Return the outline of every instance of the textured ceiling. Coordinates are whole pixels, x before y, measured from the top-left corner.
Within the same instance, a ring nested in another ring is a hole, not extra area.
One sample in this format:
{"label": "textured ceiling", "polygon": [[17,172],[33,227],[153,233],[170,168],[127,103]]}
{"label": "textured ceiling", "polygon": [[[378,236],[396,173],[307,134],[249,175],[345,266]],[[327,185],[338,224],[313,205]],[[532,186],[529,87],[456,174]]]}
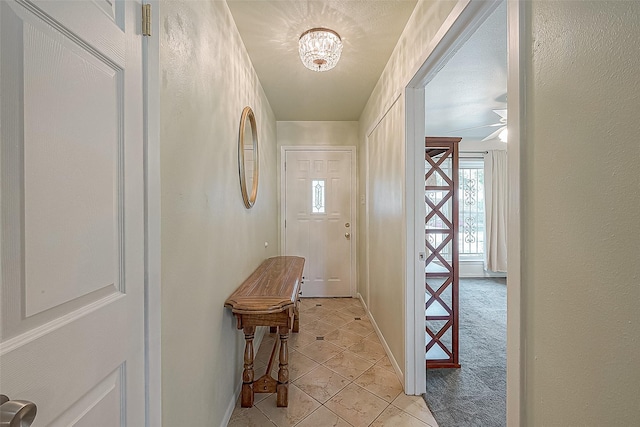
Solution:
{"label": "textured ceiling", "polygon": [[425,91],[426,103],[426,134],[436,136],[457,136],[473,139],[483,139],[498,128],[485,125],[499,123],[500,117],[492,109],[506,109],[507,93],[507,59],[506,2],[502,2],[497,8],[449,61],[445,66],[427,86]]}
{"label": "textured ceiling", "polygon": [[[248,53],[278,121],[331,121],[358,120],[363,109],[404,27],[416,4],[416,0],[403,0],[387,1],[383,0],[297,1],[286,0],[266,1],[228,0],[228,4]],[[314,27],[327,27],[339,33],[343,40],[344,46],[340,63],[332,70],[320,73],[306,69],[301,63],[298,53],[298,39],[303,32]]]}
{"label": "textured ceiling", "polygon": [[[278,121],[330,121],[358,120],[363,109],[417,1],[355,0],[326,1],[288,0],[227,0],[228,4],[247,50]],[[502,2],[426,87],[426,135],[459,136],[469,139],[482,139],[498,128],[485,126],[499,122],[500,117],[491,110],[506,108],[507,43],[506,20],[506,2]],[[338,32],[343,38],[344,46],[342,57],[335,69],[320,74],[306,69],[300,61],[297,50],[298,36],[307,29],[319,26],[328,27]]]}

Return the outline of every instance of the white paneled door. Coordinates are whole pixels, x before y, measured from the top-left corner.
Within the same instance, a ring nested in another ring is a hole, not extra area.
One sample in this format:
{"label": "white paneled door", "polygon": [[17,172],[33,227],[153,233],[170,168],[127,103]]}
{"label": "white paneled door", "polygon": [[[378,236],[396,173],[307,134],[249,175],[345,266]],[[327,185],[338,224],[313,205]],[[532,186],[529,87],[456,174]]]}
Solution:
{"label": "white paneled door", "polygon": [[355,179],[354,175],[355,163],[355,151],[351,149],[302,150],[285,148],[284,199],[285,225],[284,232],[284,254],[303,256],[306,260],[305,265],[304,282],[302,289],[304,297],[327,296],[351,296],[355,295],[354,264],[355,236],[354,211]]}
{"label": "white paneled door", "polygon": [[142,65],[140,26],[141,4],[137,1],[23,1],[0,1],[1,144],[1,261],[0,392],[12,399],[29,400],[38,405],[34,426],[145,426],[144,339],[144,177]]}

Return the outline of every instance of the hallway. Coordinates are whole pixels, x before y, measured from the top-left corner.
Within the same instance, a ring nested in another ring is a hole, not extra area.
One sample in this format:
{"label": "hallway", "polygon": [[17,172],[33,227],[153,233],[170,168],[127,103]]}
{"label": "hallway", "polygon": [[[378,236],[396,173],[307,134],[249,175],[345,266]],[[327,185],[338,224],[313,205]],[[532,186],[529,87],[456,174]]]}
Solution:
{"label": "hallway", "polygon": [[[275,394],[256,394],[254,408],[241,408],[238,401],[228,426],[237,427],[254,426],[258,427],[321,426],[357,427],[374,426],[438,427],[436,422],[421,396],[406,396],[390,362],[359,300],[348,298],[307,298],[300,301],[300,333],[290,335],[290,366],[289,408],[276,408]],[[266,368],[273,345],[275,334],[266,334],[256,354],[254,368],[257,376],[261,376]],[[277,364],[273,363],[272,376],[277,377]]]}

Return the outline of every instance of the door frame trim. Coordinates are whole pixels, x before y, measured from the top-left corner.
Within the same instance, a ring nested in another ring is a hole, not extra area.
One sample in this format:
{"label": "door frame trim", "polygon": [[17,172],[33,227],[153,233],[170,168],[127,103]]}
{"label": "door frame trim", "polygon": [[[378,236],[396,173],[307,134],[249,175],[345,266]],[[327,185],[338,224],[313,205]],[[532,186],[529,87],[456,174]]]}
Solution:
{"label": "door frame trim", "polygon": [[405,86],[405,144],[406,244],[406,253],[405,330],[405,393],[417,395],[426,392],[426,367],[423,354],[426,346],[426,340],[423,328],[417,325],[424,325],[424,264],[419,259],[419,254],[426,251],[424,242],[414,237],[423,229],[426,210],[424,203],[424,160],[422,155],[417,155],[423,151],[425,132],[425,87],[495,9],[501,0],[482,1],[458,0],[425,51],[424,59],[409,82]]}
{"label": "door frame trim", "polygon": [[280,159],[280,192],[281,196],[280,203],[280,240],[279,245],[280,251],[280,255],[285,255],[285,231],[286,209],[286,174],[285,170],[286,156],[287,152],[302,151],[325,152],[333,152],[338,151],[351,153],[351,168],[350,181],[351,201],[350,205],[351,213],[351,238],[352,244],[351,248],[350,283],[350,293],[352,297],[356,297],[357,285],[356,287],[357,279],[356,261],[357,253],[357,210],[356,212],[357,205],[356,200],[357,196],[356,167],[357,163],[356,159],[357,151],[355,146],[281,146]]}
{"label": "door frame trim", "polygon": [[[423,330],[415,326],[424,323],[423,288],[416,283],[422,283],[424,274],[418,255],[423,246],[416,238],[415,247],[409,247],[410,237],[423,227],[425,210],[422,185],[418,183],[423,174],[421,170],[424,160],[415,155],[423,147],[425,123],[424,106],[424,89],[427,84],[496,7],[502,1],[494,0],[486,2],[459,0],[426,50],[425,59],[405,88],[406,173],[407,269],[405,325],[406,361],[405,390],[406,394],[419,394],[426,391],[426,367],[422,357],[416,357],[426,344]],[[509,287],[507,294],[507,425],[520,425],[523,415],[523,404],[525,380],[523,374],[523,352],[525,336],[522,323],[521,280],[521,196],[520,161],[524,130],[525,99],[524,95],[525,71],[522,55],[524,39],[525,6],[518,0],[505,0],[507,4],[508,67],[507,84],[509,96],[509,147],[508,151],[509,171],[509,232],[508,253],[510,262],[508,275]]]}
{"label": "door frame trim", "polygon": [[162,387],[161,344],[161,314],[162,310],[161,291],[161,186],[160,163],[160,89],[159,70],[160,66],[159,51],[159,0],[143,0],[140,4],[151,4],[152,13],[151,26],[151,36],[142,36],[143,84],[144,170],[144,190],[145,194],[144,207],[144,258],[145,267],[144,288],[144,326],[145,426],[150,427],[162,425]]}

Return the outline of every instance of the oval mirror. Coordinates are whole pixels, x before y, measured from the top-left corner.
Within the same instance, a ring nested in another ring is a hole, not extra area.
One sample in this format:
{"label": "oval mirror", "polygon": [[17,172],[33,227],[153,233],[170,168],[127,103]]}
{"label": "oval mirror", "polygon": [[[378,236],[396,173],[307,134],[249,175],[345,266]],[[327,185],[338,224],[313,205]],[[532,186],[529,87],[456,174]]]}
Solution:
{"label": "oval mirror", "polygon": [[259,173],[258,139],[256,122],[254,114],[251,108],[247,106],[242,112],[239,129],[238,154],[239,174],[242,198],[246,208],[251,208],[254,204],[257,196]]}

